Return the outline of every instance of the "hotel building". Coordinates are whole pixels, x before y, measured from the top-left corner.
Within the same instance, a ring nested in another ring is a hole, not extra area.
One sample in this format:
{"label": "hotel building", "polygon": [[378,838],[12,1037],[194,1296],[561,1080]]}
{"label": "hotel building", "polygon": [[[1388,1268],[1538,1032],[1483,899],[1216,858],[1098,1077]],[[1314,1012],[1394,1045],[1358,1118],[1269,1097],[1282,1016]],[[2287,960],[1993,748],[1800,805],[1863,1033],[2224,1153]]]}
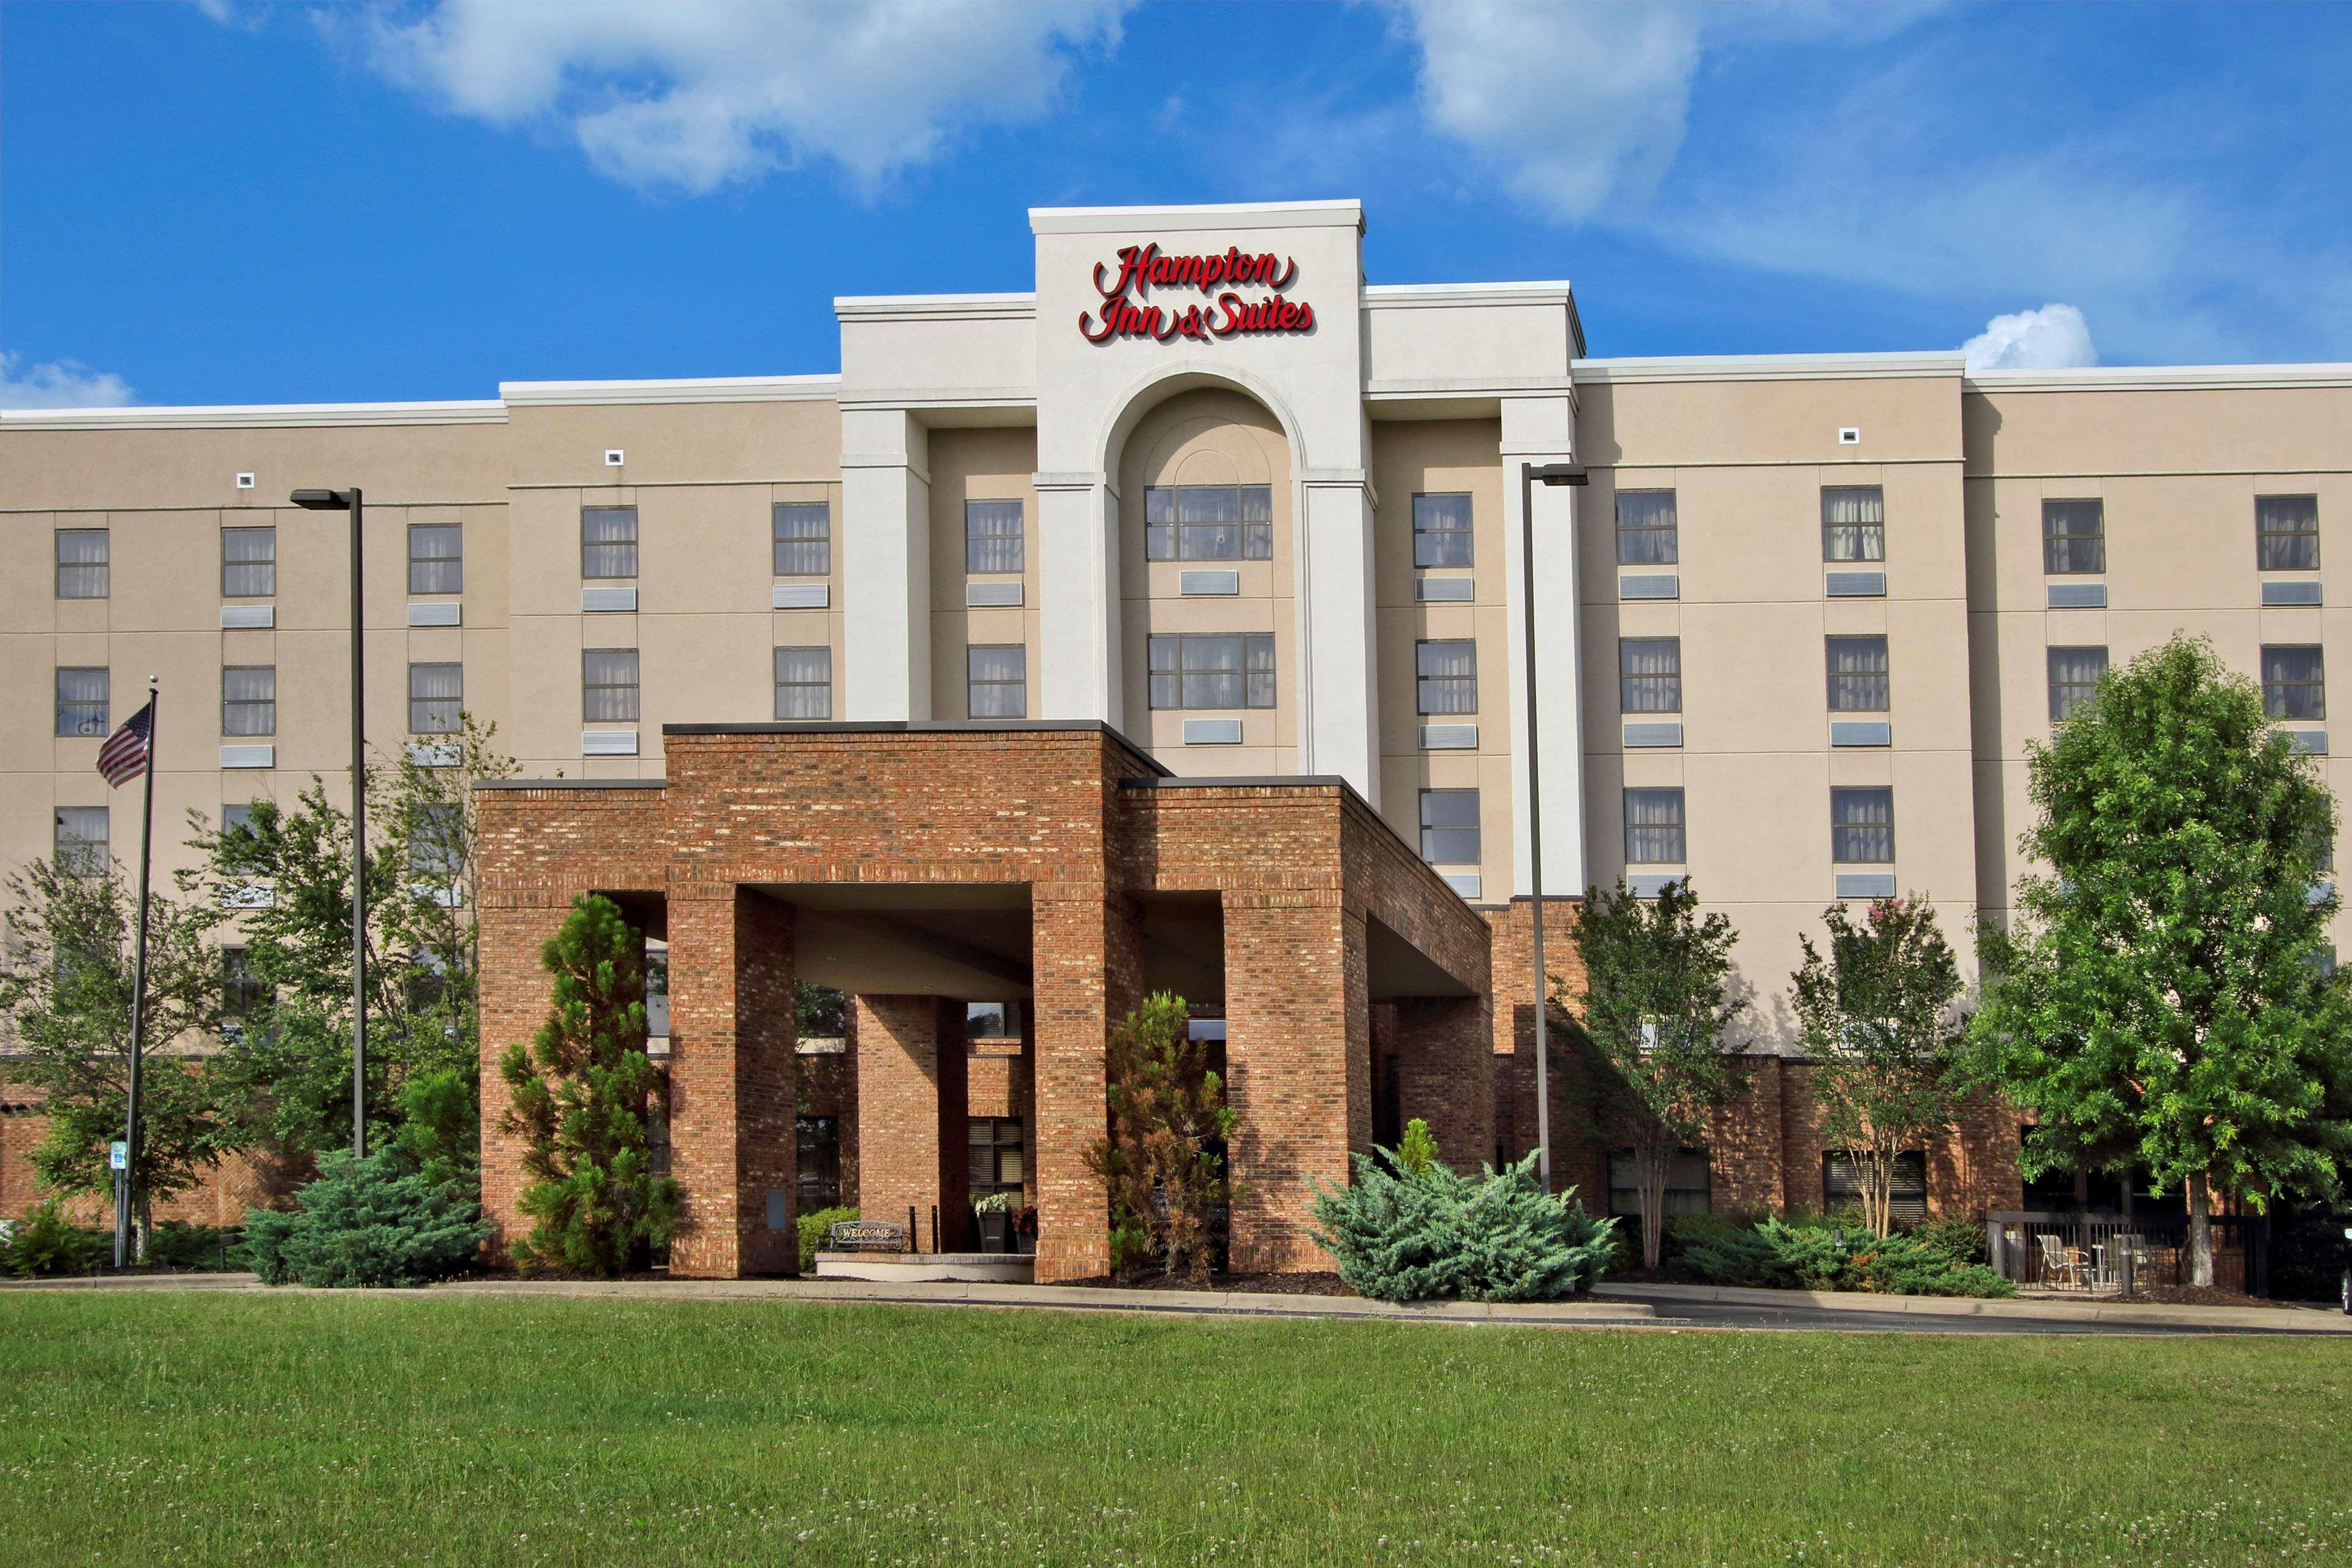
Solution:
{"label": "hotel building", "polygon": [[[681,1268],[719,1274],[773,1267],[788,1212],[816,1198],[792,1121],[823,1083],[869,1214],[942,1205],[950,1241],[981,1164],[1040,1208],[1040,1277],[1099,1271],[1101,1215],[1076,1160],[1100,1115],[1102,1031],[1142,989],[1180,988],[1223,1035],[1243,1124],[1234,1161],[1260,1194],[1235,1221],[1236,1264],[1305,1265],[1304,1180],[1423,1114],[1459,1159],[1513,1155],[1534,1140],[1527,898],[1538,805],[1555,972],[1574,986],[1573,899],[1591,883],[1691,881],[1738,925],[1751,1092],[1678,1179],[1678,1203],[1820,1205],[1834,1194],[1786,997],[1800,941],[1831,901],[1901,891],[1932,897],[1957,949],[2005,910],[2029,816],[2024,754],[2106,668],[2183,629],[2210,637],[2312,752],[2328,754],[2323,533],[2352,510],[2352,365],[1971,372],[1956,353],[1592,358],[1567,282],[1373,285],[1362,276],[1362,208],[1352,202],[1033,211],[1034,291],[839,299],[840,373],[708,380],[501,384],[497,398],[454,403],[28,411],[0,414],[0,861],[94,842],[135,856],[138,811],[93,769],[100,741],[163,679],[158,824],[342,776],[350,701],[344,520],[290,509],[296,486],[363,488],[368,733],[383,752],[432,744],[460,708],[491,721],[531,785],[482,792],[487,1052],[544,1008],[530,954],[572,891],[612,890],[670,945],[675,1159],[690,1200]],[[2017,1205],[2016,1121],[1990,1107],[1922,1162],[1920,1202],[1965,1209]],[[773,980],[794,973],[853,991],[854,1047],[831,1061],[795,1049]],[[1599,1203],[1611,1146],[1564,1072],[1552,1117],[1562,1173]],[[1538,488],[1523,520],[1521,465],[1582,464],[1585,488]],[[1005,1048],[964,1038],[971,1005],[1013,1005]],[[1541,788],[1528,784],[1530,644]]]}

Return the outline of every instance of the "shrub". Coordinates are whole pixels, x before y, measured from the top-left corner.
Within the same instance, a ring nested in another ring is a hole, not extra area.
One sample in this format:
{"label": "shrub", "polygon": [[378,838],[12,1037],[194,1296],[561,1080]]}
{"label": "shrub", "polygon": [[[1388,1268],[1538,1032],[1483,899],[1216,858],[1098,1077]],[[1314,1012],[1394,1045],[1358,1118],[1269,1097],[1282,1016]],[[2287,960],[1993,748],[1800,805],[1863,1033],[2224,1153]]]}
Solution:
{"label": "shrub", "polygon": [[224,1255],[232,1232],[223,1227],[176,1220],[159,1221],[150,1238],[146,1261],[152,1267],[190,1270],[216,1270],[225,1267]]}
{"label": "shrub", "polygon": [[1784,1288],[1791,1283],[1769,1238],[1754,1227],[1738,1227],[1696,1241],[1685,1250],[1683,1262],[1710,1283],[1742,1288]]}
{"label": "shrub", "polygon": [[1986,1259],[1984,1226],[1961,1215],[1948,1214],[1924,1222],[1908,1233],[1913,1239],[1941,1253],[1956,1267],[1981,1263]]}
{"label": "shrub", "polygon": [[1695,1242],[1685,1250],[1685,1262],[1709,1282],[1727,1286],[1946,1296],[2002,1297],[2014,1295],[2014,1287],[1984,1265],[1955,1255],[1964,1244],[1960,1232],[1966,1223],[1937,1222],[1935,1226],[1885,1237],[1832,1223],[1836,1216],[1766,1219],[1751,1228],[1738,1228]]}
{"label": "shrub", "polygon": [[83,1273],[96,1269],[110,1257],[111,1235],[73,1225],[66,1216],[61,1199],[53,1196],[40,1204],[11,1229],[4,1262],[9,1272],[26,1278]]}
{"label": "shrub", "polygon": [[1400,1302],[1445,1297],[1501,1301],[1558,1300],[1599,1283],[1612,1251],[1613,1220],[1597,1220],[1569,1194],[1546,1195],[1536,1182],[1534,1153],[1499,1173],[1487,1167],[1478,1179],[1462,1177],[1435,1159],[1416,1173],[1394,1152],[1378,1149],[1355,1160],[1355,1181],[1346,1188],[1328,1192],[1314,1183],[1315,1238],[1333,1254],[1343,1280],[1366,1297]]}
{"label": "shrub", "polygon": [[824,1247],[832,1224],[854,1221],[859,1217],[859,1210],[853,1206],[832,1206],[801,1214],[797,1217],[799,1273],[809,1274],[814,1268],[816,1252]]}
{"label": "shrub", "polygon": [[361,1160],[338,1152],[321,1157],[320,1176],[298,1190],[296,1212],[247,1211],[246,1253],[250,1265],[264,1282],[274,1285],[294,1280],[312,1288],[418,1286],[468,1269],[488,1230],[476,1204],[460,1189],[407,1169],[397,1149],[383,1149]]}

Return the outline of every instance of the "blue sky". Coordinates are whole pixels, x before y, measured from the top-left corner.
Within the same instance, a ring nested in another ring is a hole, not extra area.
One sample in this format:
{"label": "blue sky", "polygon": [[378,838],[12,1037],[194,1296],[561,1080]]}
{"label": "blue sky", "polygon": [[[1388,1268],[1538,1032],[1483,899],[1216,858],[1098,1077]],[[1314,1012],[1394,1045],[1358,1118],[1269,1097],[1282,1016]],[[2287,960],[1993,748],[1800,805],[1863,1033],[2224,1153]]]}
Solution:
{"label": "blue sky", "polygon": [[783,374],[835,369],[835,294],[1028,289],[1028,205],[1361,197],[1372,281],[1572,279],[1595,355],[1954,348],[2011,315],[1975,352],[2024,363],[2352,360],[2352,212],[2343,164],[2352,140],[2352,9],[2331,6],[1597,5],[1459,0],[1234,5],[1038,0],[1011,7],[920,0],[802,8],[750,0],[421,0],[383,5],[0,3],[0,402],[295,402],[493,396],[499,380]]}

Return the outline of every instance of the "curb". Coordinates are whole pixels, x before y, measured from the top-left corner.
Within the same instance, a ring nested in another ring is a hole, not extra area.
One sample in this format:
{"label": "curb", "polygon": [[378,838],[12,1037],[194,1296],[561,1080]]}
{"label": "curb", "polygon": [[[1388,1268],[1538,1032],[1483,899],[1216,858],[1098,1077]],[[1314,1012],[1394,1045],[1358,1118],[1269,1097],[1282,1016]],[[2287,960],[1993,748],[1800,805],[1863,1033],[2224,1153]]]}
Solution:
{"label": "curb", "polygon": [[2257,1329],[2278,1332],[2352,1335],[2352,1318],[2326,1308],[2226,1308],[2032,1300],[1950,1298],[1662,1284],[1603,1284],[1595,1289],[1596,1297],[1787,1308],[1814,1308],[1862,1312],[2112,1323],[2156,1326]]}

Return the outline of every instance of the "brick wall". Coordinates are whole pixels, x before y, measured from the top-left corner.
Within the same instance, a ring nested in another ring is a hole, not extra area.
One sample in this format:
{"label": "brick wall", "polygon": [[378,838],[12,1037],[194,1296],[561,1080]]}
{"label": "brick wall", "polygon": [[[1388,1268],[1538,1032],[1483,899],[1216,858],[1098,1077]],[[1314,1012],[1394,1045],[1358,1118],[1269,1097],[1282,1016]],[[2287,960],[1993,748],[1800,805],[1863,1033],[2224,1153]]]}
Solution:
{"label": "brick wall", "polygon": [[932,1250],[931,1215],[938,1214],[938,1249],[968,1250],[967,1047],[962,1004],[927,995],[859,995],[851,1000],[856,1015],[858,1099],[861,1112],[875,1127],[891,1130],[868,1149],[860,1172],[861,1216],[904,1223],[912,1213],[917,1248]]}

